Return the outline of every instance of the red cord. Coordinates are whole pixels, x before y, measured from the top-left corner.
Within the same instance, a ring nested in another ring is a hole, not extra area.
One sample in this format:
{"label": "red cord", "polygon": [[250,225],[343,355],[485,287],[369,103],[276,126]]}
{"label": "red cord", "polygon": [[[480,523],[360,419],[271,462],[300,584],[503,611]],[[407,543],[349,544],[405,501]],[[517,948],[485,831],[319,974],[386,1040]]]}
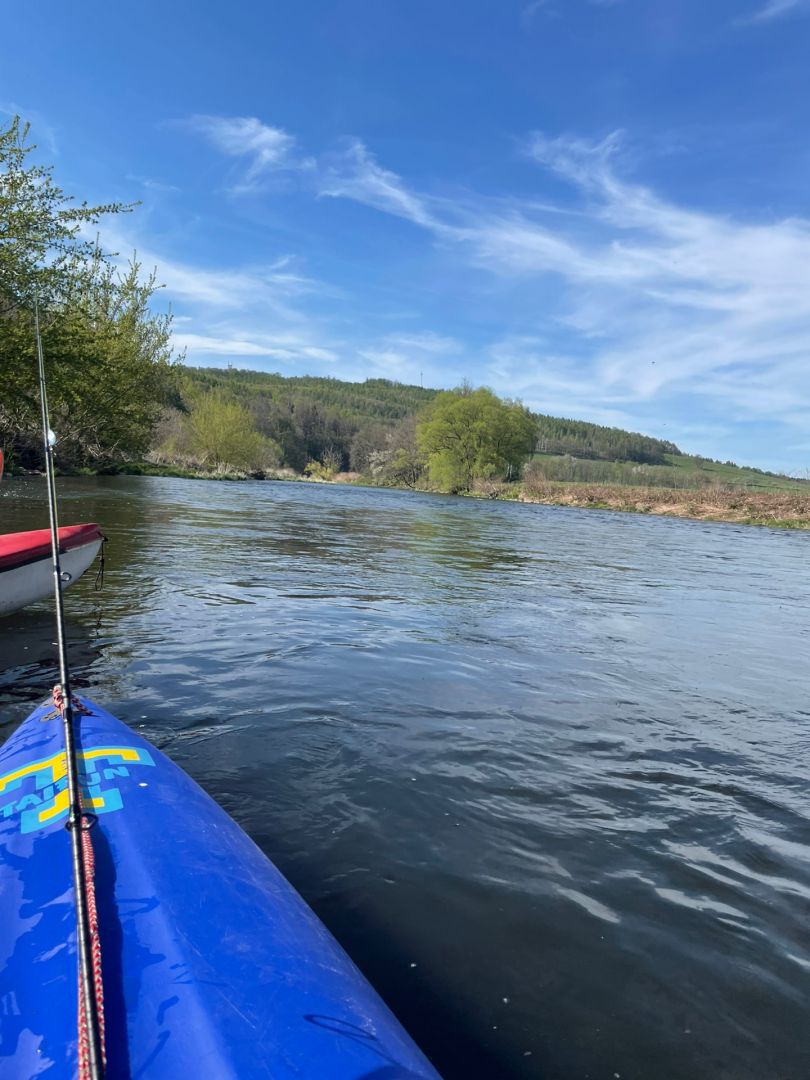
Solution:
{"label": "red cord", "polygon": [[[99,1040],[101,1044],[103,1065],[107,1065],[104,1049],[104,1021],[101,949],[94,883],[94,855],[90,832],[82,827],[82,836],[85,871],[85,890],[87,898],[88,918],[91,942],[93,972],[99,1029]],[[89,1040],[83,996],[79,992],[79,1080],[90,1080],[89,1061]]]}
{"label": "red cord", "polygon": [[[81,831],[87,908],[94,982],[102,1060],[102,1064],[106,1066],[106,1056],[104,1048],[104,1022],[101,948],[94,882],[94,854],[91,836],[82,816],[76,825]],[[84,999],[79,982],[78,1025],[79,1080],[91,1080],[89,1062],[89,1037]],[[53,704],[59,712],[63,712],[65,703],[61,687],[58,683],[53,690]],[[89,710],[74,700],[74,708],[86,714]],[[78,798],[82,804],[81,791]]]}

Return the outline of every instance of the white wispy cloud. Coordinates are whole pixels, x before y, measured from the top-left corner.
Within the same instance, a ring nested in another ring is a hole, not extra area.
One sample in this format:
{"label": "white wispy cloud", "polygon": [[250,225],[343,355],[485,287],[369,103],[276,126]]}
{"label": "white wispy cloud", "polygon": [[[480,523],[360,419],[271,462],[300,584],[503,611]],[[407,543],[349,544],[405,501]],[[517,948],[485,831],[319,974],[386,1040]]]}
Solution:
{"label": "white wispy cloud", "polygon": [[[266,361],[287,372],[316,370],[355,379],[378,375],[428,385],[453,385],[468,375],[541,411],[661,433],[676,440],[704,431],[725,432],[735,421],[757,419],[802,425],[810,401],[810,221],[794,216],[767,220],[713,213],[683,205],[633,178],[633,156],[620,132],[596,141],[535,134],[523,141],[521,153],[538,168],[535,197],[485,196],[472,191],[421,191],[381,163],[358,138],[345,142],[341,150],[306,165],[306,187],[323,198],[348,199],[408,223],[428,237],[443,266],[446,298],[459,325],[477,321],[474,342],[427,330],[419,315],[419,288],[408,293],[416,308],[392,320],[362,296],[349,296],[312,277],[298,259],[286,254],[259,265],[196,265],[150,245],[137,245],[144,266],[158,265],[176,312],[183,318],[174,337],[191,362]],[[279,169],[299,169],[293,137],[266,138],[250,127],[214,126],[222,153],[247,161],[246,186]],[[116,241],[115,248],[125,252],[135,245]]]}
{"label": "white wispy cloud", "polygon": [[740,21],[748,23],[766,22],[794,12],[810,11],[810,0],[769,0],[763,6]]}
{"label": "white wispy cloud", "polygon": [[206,304],[215,309],[241,309],[259,303],[267,305],[270,310],[276,310],[294,296],[313,291],[317,284],[300,274],[294,274],[275,264],[264,267],[235,267],[208,268],[169,258],[151,249],[139,249],[136,254],[145,267],[157,266],[161,282],[172,296],[196,304]]}
{"label": "white wispy cloud", "polygon": [[298,362],[303,361],[330,362],[337,359],[337,353],[332,349],[316,344],[312,337],[303,332],[292,332],[270,333],[259,331],[241,330],[225,327],[219,335],[214,334],[174,332],[173,341],[177,349],[186,351],[191,358],[212,355],[219,357],[266,357],[285,362]]}
{"label": "white wispy cloud", "polygon": [[145,177],[135,174],[127,174],[126,179],[141,186],[148,191],[154,191],[162,193],[176,193],[182,191],[179,186],[149,177]]}
{"label": "white wispy cloud", "polygon": [[512,340],[509,378],[502,349],[490,351],[490,369],[502,390],[509,380],[541,407],[551,389],[543,371],[566,371],[566,382],[556,386],[560,400],[602,402],[612,416],[662,394],[700,394],[743,415],[783,418],[790,401],[794,417],[801,403],[810,405],[810,222],[796,218],[755,223],[681,206],[624,177],[616,165],[622,143],[617,134],[599,143],[534,135],[525,150],[534,162],[569,183],[578,199],[575,214],[548,214],[531,202],[498,200],[472,195],[464,201],[417,193],[355,143],[347,156],[342,177],[335,165],[322,190],[329,195],[348,197],[408,220],[427,231],[445,247],[455,245],[467,263],[490,273],[531,283],[557,282],[560,301],[535,309],[535,324],[549,326],[568,339],[568,360],[552,347]]}
{"label": "white wispy cloud", "polygon": [[421,353],[433,356],[448,356],[458,354],[462,349],[462,343],[456,339],[447,335],[443,335],[430,331],[419,333],[398,333],[387,335],[384,340],[390,345],[396,348],[407,349],[415,353]]}
{"label": "white wispy cloud", "polygon": [[[529,0],[522,9],[520,18],[524,27],[528,28],[539,14],[555,17],[560,15],[560,9],[556,0]],[[586,0],[587,5],[593,7],[612,7],[618,5],[623,0]]]}
{"label": "white wispy cloud", "polygon": [[423,200],[409,192],[396,174],[381,167],[360,139],[349,140],[346,150],[326,167],[318,181],[319,193],[324,196],[343,197],[366,203],[386,212],[405,218],[437,232],[442,228],[441,222],[426,211]]}
{"label": "white wispy cloud", "polygon": [[356,377],[384,377],[414,384],[421,381],[423,385],[444,386],[459,384],[469,373],[470,358],[462,342],[450,336],[430,331],[406,333],[392,333],[355,346],[357,360],[363,367],[363,374]]}
{"label": "white wispy cloud", "polygon": [[184,125],[190,130],[200,134],[220,152],[229,157],[245,159],[248,166],[232,187],[233,193],[244,193],[255,189],[268,174],[289,170],[307,169],[312,165],[310,159],[299,157],[296,152],[296,139],[281,128],[271,126],[254,117],[235,117],[208,115],[196,115],[189,118]]}
{"label": "white wispy cloud", "polygon": [[[156,307],[172,307],[174,327],[172,338],[177,354],[185,353],[188,364],[221,366],[229,362],[283,370],[289,374],[322,373],[357,380],[375,376],[417,383],[421,372],[426,386],[460,382],[465,375],[462,343],[450,336],[422,328],[378,335],[360,319],[346,316],[345,305],[351,300],[343,289],[305,274],[301,259],[287,253],[261,266],[203,266],[164,252],[160,244],[136,234],[133,224],[114,222],[103,227],[100,238],[104,250],[117,252],[116,261],[124,266],[135,253],[145,278],[155,268],[161,289],[156,298]],[[94,239],[97,233],[88,227],[87,238]],[[330,301],[335,307],[334,317],[329,316]]]}
{"label": "white wispy cloud", "polygon": [[553,0],[532,0],[523,7],[521,13],[521,22],[524,27],[529,27],[537,15],[541,12],[551,13],[555,11]]}
{"label": "white wispy cloud", "polygon": [[152,242],[119,223],[107,223],[99,232],[90,226],[82,233],[89,239],[99,238],[104,249],[116,253],[116,261],[123,265],[135,256],[145,275],[155,270],[159,284],[173,302],[203,308],[214,314],[226,311],[240,311],[259,305],[275,317],[292,318],[296,309],[291,304],[298,298],[316,293],[335,295],[326,285],[309,277],[300,270],[294,257],[285,254],[263,265],[235,266],[204,266],[171,256]]}
{"label": "white wispy cloud", "polygon": [[[136,258],[145,279],[154,269],[160,288],[154,302],[156,307],[172,307],[174,327],[172,341],[178,353],[186,352],[189,364],[222,364],[241,357],[270,360],[302,374],[324,365],[330,370],[343,348],[339,334],[326,325],[320,309],[325,299],[341,299],[339,290],[306,274],[300,259],[286,253],[261,265],[227,266],[202,265],[168,254],[154,238],[136,234],[134,223],[111,222],[102,227],[99,238],[105,251],[116,252],[115,261],[121,266]],[[88,228],[86,235],[93,240],[97,234]]]}

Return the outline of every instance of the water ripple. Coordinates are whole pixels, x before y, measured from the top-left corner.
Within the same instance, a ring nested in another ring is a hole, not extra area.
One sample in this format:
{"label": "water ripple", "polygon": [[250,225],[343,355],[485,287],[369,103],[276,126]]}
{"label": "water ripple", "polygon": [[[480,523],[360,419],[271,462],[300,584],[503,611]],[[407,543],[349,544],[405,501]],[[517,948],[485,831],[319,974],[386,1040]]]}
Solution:
{"label": "water ripple", "polygon": [[[620,1076],[626,1080],[793,1080],[810,1075],[810,1052],[802,1035],[810,986],[810,734],[805,649],[810,626],[809,536],[729,526],[306,484],[208,484],[174,480],[90,478],[63,482],[63,521],[100,520],[111,537],[107,581],[101,599],[85,579],[69,591],[69,631],[77,682],[173,755],[242,823],[312,903],[451,1080],[555,1080]],[[53,682],[51,614],[45,606],[13,617],[0,627],[0,707],[6,732]],[[39,527],[44,519],[41,483],[24,479],[5,487],[2,529]]]}

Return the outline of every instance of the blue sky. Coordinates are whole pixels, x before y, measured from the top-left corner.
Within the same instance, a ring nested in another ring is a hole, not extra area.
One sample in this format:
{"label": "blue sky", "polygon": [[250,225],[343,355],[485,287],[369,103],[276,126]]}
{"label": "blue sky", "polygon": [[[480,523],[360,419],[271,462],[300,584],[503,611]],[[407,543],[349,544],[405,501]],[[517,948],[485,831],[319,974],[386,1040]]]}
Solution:
{"label": "blue sky", "polygon": [[356,379],[379,377],[449,387],[466,377],[545,412],[623,426],[672,439],[693,453],[803,473],[810,462],[810,0],[350,0],[281,2],[57,3],[7,4],[0,53],[0,109],[29,118],[33,137],[64,188],[92,200],[141,200],[136,213],[104,224],[101,237],[112,250],[137,254],[165,285],[158,303],[173,306],[176,342],[191,362]]}

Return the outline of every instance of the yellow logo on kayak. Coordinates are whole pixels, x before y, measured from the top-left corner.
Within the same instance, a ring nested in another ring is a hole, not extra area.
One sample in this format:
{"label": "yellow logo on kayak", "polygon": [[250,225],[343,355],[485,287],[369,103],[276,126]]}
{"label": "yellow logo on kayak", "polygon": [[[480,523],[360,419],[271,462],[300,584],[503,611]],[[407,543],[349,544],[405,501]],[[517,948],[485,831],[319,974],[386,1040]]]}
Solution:
{"label": "yellow logo on kayak", "polygon": [[[65,753],[61,752],[49,758],[28,764],[0,777],[0,798],[14,791],[13,799],[0,805],[0,819],[7,819],[19,813],[21,833],[32,832],[66,816],[69,808]],[[154,761],[146,749],[131,747],[96,747],[83,750],[78,756],[84,805],[98,815],[123,808],[123,799],[117,787],[101,786],[112,780],[129,776],[130,765],[154,766]],[[27,791],[20,797],[18,793],[23,787]]]}

